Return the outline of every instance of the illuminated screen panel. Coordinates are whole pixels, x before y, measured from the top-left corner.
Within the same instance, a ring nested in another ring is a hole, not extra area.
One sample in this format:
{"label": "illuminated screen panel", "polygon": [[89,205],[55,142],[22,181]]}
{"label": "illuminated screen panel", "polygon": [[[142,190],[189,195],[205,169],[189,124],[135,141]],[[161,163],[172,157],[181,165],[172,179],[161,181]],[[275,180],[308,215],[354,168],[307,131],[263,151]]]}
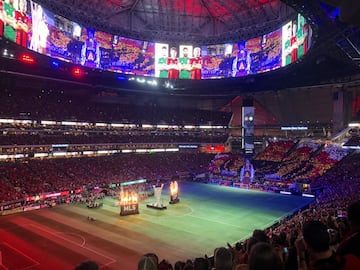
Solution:
{"label": "illuminated screen panel", "polygon": [[4,1],[0,0],[0,36],[2,36],[13,42],[14,42],[24,47],[28,47],[28,37],[30,22],[29,13],[30,15],[30,8],[26,0],[8,1]]}
{"label": "illuminated screen panel", "polygon": [[127,38],[119,37],[115,36],[113,43],[113,49],[112,53],[113,55],[110,67],[110,70],[130,74],[134,74],[148,76],[154,76],[155,60],[155,43],[150,42],[135,40]]}
{"label": "illuminated screen panel", "polygon": [[269,71],[274,70],[281,67],[282,55],[282,33],[281,29],[280,29],[264,35],[260,39],[256,40],[255,44],[255,50],[251,55],[252,62],[251,65],[251,71],[253,74],[265,72]]}
{"label": "illuminated screen panel", "polygon": [[87,28],[53,13],[43,8],[38,4],[29,0],[0,1],[0,35],[20,45],[40,53],[68,62],[88,67],[123,73],[171,79],[216,79],[245,76],[270,71],[292,63],[307,53],[311,44],[312,30],[304,17],[299,14],[292,20],[279,29],[264,35],[235,43],[195,46],[191,44],[166,44],[130,39]]}
{"label": "illuminated screen panel", "polygon": [[223,44],[219,45],[202,46],[201,50],[202,52],[202,78],[205,79],[224,78],[231,77],[232,71],[232,64],[235,58],[233,51],[233,44]]}
{"label": "illuminated screen panel", "polygon": [[201,79],[202,63],[201,51],[200,47],[195,47],[195,48],[191,45],[182,45],[176,46],[167,44],[159,43],[155,43],[155,76],[160,78],[175,79]]}
{"label": "illuminated screen panel", "polygon": [[185,45],[180,45],[179,48],[179,57],[178,61],[179,69],[179,79],[190,79],[191,77],[191,71],[192,67],[191,62],[193,58],[193,46]]}
{"label": "illuminated screen panel", "polygon": [[301,57],[306,54],[309,49],[311,45],[312,30],[306,20],[302,15],[298,14],[297,18],[285,24],[282,28],[282,66],[285,66],[294,62]]}
{"label": "illuminated screen panel", "polygon": [[203,78],[206,79],[220,78],[239,77],[259,73],[276,69],[281,67],[281,42],[282,34],[281,29],[268,34],[233,44],[228,44],[205,46],[202,47],[203,55]]}
{"label": "illuminated screen panel", "polygon": [[155,46],[155,76],[161,78],[168,78],[167,60],[169,56],[169,46],[168,44],[156,43]]}
{"label": "illuminated screen panel", "polygon": [[48,44],[48,38],[50,35],[50,30],[52,26],[55,28],[54,24],[54,18],[53,14],[49,12],[42,8],[42,6],[34,2],[30,1],[31,11],[31,29],[29,32],[29,39],[30,43],[28,44],[30,49],[43,54],[47,54],[51,56],[52,55],[48,52],[51,51],[50,41]]}

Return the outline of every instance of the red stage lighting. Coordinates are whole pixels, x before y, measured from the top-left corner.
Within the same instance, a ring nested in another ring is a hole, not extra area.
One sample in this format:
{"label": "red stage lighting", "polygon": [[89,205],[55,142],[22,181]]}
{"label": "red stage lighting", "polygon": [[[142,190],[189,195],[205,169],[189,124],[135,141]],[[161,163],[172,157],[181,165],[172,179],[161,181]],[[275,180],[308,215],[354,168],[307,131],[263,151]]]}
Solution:
{"label": "red stage lighting", "polygon": [[82,69],[78,68],[74,68],[72,71],[73,75],[79,77],[81,77],[84,73]]}
{"label": "red stage lighting", "polygon": [[225,149],[224,145],[215,145],[211,146],[206,146],[206,152],[209,153],[217,152],[218,153],[222,153],[226,150]]}
{"label": "red stage lighting", "polygon": [[35,57],[34,59],[31,55],[27,54],[22,54],[20,58],[20,62],[21,61],[25,63],[29,63],[31,64],[35,63]]}

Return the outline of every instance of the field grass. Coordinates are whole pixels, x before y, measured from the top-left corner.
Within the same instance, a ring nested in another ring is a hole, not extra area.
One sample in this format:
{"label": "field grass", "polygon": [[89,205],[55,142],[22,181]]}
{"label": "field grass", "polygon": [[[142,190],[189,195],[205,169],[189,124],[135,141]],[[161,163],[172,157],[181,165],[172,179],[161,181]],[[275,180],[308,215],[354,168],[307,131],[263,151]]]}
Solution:
{"label": "field grass", "polygon": [[[0,217],[0,247],[1,255],[0,270],[7,269],[72,269],[80,262],[89,259],[95,260],[103,269],[120,269],[129,270],[136,269],[137,261],[142,254],[149,252],[154,252],[162,259],[166,259],[173,263],[178,260],[191,259],[206,254],[210,256],[216,247],[225,246],[227,242],[233,243],[249,237],[253,230],[266,228],[280,219],[312,201],[307,198],[237,189],[212,185],[193,183],[179,183],[180,195],[180,203],[173,205],[169,205],[167,191],[163,191],[162,201],[167,205],[167,210],[155,210],[146,207],[146,203],[153,202],[155,198],[150,198],[140,203],[140,215],[119,216],[120,208],[115,206],[115,201],[109,198],[104,200],[104,207],[97,209],[89,209],[84,205],[63,205],[50,209],[45,209]],[[88,216],[94,217],[97,221],[88,221]]]}

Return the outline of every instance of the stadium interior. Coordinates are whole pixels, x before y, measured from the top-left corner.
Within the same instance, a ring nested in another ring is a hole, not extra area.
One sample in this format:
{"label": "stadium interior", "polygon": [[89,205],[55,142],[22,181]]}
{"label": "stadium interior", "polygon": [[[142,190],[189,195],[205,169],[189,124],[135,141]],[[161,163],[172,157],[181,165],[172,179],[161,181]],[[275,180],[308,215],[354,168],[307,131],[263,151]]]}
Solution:
{"label": "stadium interior", "polygon": [[[360,2],[348,0],[172,0],[0,0],[0,225],[0,269],[187,269],[300,269],[331,269],[313,267],[317,252],[311,245],[314,235],[306,237],[306,227],[315,234],[325,232],[326,263],[334,265],[344,258],[351,267],[338,269],[360,269],[360,221]],[[145,208],[153,198],[155,187],[163,184],[163,198],[174,181],[179,184],[179,197],[174,205],[163,211]],[[125,188],[126,194],[136,192],[135,208],[121,208],[125,216],[119,216]],[[271,268],[260,268],[265,252],[274,256],[263,264]],[[161,48],[166,48],[166,68],[162,69]],[[232,200],[242,208],[233,210]],[[288,29],[296,33],[287,38]],[[302,240],[310,248],[304,250]],[[173,57],[172,50],[180,53]]]}

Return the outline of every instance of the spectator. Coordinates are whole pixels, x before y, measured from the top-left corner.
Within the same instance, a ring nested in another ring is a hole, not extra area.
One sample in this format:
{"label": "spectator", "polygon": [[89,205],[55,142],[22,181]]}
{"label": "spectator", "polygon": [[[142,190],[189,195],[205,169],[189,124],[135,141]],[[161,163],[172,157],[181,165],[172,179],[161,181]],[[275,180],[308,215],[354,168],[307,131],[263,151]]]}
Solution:
{"label": "spectator", "polygon": [[99,268],[98,264],[95,262],[90,260],[88,261],[83,262],[74,268],[74,270],[98,270]]}
{"label": "spectator", "polygon": [[158,268],[160,270],[173,270],[173,268],[171,264],[167,261],[165,260],[163,260],[159,263]]}
{"label": "spectator", "polygon": [[185,265],[182,270],[194,270],[194,266],[192,262],[190,261],[188,261]]}
{"label": "spectator", "polygon": [[284,269],[283,264],[280,258],[275,250],[270,244],[266,243],[257,243],[252,249],[250,253],[249,260],[249,265],[248,263],[249,270],[280,270]]}
{"label": "spectator", "polygon": [[224,247],[220,247],[215,250],[214,257],[214,270],[232,270],[233,264],[233,260],[232,255],[230,251]]}
{"label": "spectator", "polygon": [[348,220],[350,224],[350,232],[345,236],[337,250],[337,253],[341,255],[350,254],[356,255],[359,260],[360,258],[360,201],[357,201],[349,206],[348,209]]}
{"label": "spectator", "polygon": [[138,264],[138,270],[158,270],[158,268],[154,260],[154,257],[148,256],[145,255],[140,258]]}
{"label": "spectator", "polygon": [[253,231],[253,233],[252,237],[256,239],[259,242],[264,242],[264,243],[269,241],[269,240],[266,234],[263,230],[261,230],[257,229]]}
{"label": "spectator", "polygon": [[[296,245],[298,257],[298,270],[308,270],[306,269],[315,270],[329,270],[346,269],[351,270],[360,269],[360,262],[355,256],[351,255],[347,255],[346,257],[342,257],[336,256],[335,252],[330,249],[330,239],[328,231],[326,226],[322,222],[318,221],[310,221],[305,223],[302,231],[303,235],[303,239],[299,238],[296,242]],[[307,262],[306,247],[310,261],[309,268]]]}
{"label": "spectator", "polygon": [[181,261],[177,261],[174,265],[174,270],[183,270],[184,266],[185,266],[185,262]]}
{"label": "spectator", "polygon": [[204,258],[199,257],[194,260],[194,270],[208,270],[209,268],[209,264],[208,260],[207,260]]}

